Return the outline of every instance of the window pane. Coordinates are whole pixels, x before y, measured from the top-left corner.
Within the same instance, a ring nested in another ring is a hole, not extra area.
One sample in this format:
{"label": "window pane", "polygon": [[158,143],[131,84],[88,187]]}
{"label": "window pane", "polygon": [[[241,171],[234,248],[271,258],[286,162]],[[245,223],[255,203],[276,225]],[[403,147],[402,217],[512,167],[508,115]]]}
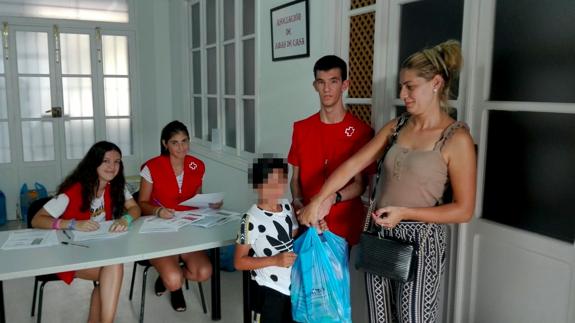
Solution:
{"label": "window pane", "polygon": [[130,107],[129,78],[104,78],[104,84],[105,106],[106,116],[130,116]]}
{"label": "window pane", "polygon": [[128,0],[76,0],[72,1],[68,0],[61,0],[57,1],[49,0],[6,0],[0,2],[0,10],[3,16],[31,17],[38,18],[66,19],[79,20],[100,21],[126,23],[129,22]]}
{"label": "window pane", "polygon": [[244,100],[244,116],[243,120],[244,132],[244,150],[255,154],[255,105],[254,100]]}
{"label": "window pane", "polygon": [[244,95],[255,95],[255,58],[254,43],[254,39],[250,39],[243,42],[243,63],[244,73],[243,77],[244,85]]}
{"label": "window pane", "polygon": [[192,48],[196,48],[200,46],[200,17],[199,10],[200,12],[200,7],[199,3],[197,3],[192,6],[192,18],[191,16],[192,22]]}
{"label": "window pane", "polygon": [[226,99],[225,102],[225,145],[231,147],[236,148],[236,112],[235,100],[231,99]]}
{"label": "window pane", "polygon": [[372,98],[373,70],[373,54],[374,50],[373,46],[374,42],[375,24],[375,11],[361,15],[355,15],[350,17],[349,63],[349,71],[348,76],[350,80],[348,91],[348,97],[353,98]]}
{"label": "window pane", "polygon": [[24,161],[26,162],[35,161],[43,161],[54,160],[55,158],[53,135],[53,129],[52,122],[38,121],[24,121],[22,124],[22,145]]}
{"label": "window pane", "polygon": [[203,138],[203,129],[202,124],[203,126],[202,109],[202,99],[195,96],[194,101],[193,111],[194,121],[194,137],[201,139]]}
{"label": "window pane", "polygon": [[[433,46],[445,41],[449,39],[453,39],[461,41],[463,17],[463,0],[427,0],[423,1],[412,2],[401,5],[401,15],[399,63],[400,65],[409,55],[426,47]],[[458,95],[458,80],[453,80],[451,90],[452,94],[451,99],[456,99]],[[441,23],[437,23],[437,17],[441,17]],[[397,97],[399,97],[399,88],[397,92]]]}
{"label": "window pane", "polygon": [[217,94],[217,77],[216,52],[216,48],[211,48],[207,50],[207,71],[208,85],[207,94]]}
{"label": "window pane", "polygon": [[350,3],[350,9],[355,9],[367,6],[372,5],[376,3],[376,0],[351,0]]}
{"label": "window pane", "polygon": [[0,46],[0,74],[3,74],[4,72],[4,61],[3,46]]}
{"label": "window pane", "polygon": [[212,141],[212,129],[217,129],[218,127],[217,112],[217,99],[213,98],[208,98],[208,141]]}
{"label": "window pane", "polygon": [[121,36],[103,35],[102,40],[103,59],[104,67],[104,75],[128,75],[128,45],[126,36]]}
{"label": "window pane", "polygon": [[19,74],[49,74],[49,67],[48,44],[47,33],[43,32],[26,32],[18,31],[16,34],[16,38],[18,70]]}
{"label": "window pane", "polygon": [[254,20],[255,13],[254,4],[254,0],[243,0],[243,35],[249,35],[254,33],[255,31],[255,18]]}
{"label": "window pane", "polygon": [[73,117],[93,117],[93,103],[91,78],[87,77],[63,77],[62,80],[63,94],[64,114]]}
{"label": "window pane", "polygon": [[48,110],[52,107],[51,102],[50,85],[50,81],[49,77],[19,77],[19,92],[21,117],[26,118],[38,118],[42,116],[46,110]]}
{"label": "window pane", "polygon": [[[7,110],[6,91],[6,84],[4,76],[0,76],[0,119],[7,119]],[[0,60],[2,60],[1,57]]]}
{"label": "window pane", "polygon": [[67,120],[65,123],[66,151],[66,159],[81,159],[87,151],[94,143],[94,124],[93,120]]}
{"label": "window pane", "polygon": [[216,1],[206,1],[206,38],[206,44],[209,45],[215,43],[216,39]]}
{"label": "window pane", "polygon": [[234,4],[235,0],[225,0],[224,3],[224,22],[223,20],[224,28],[224,40],[228,40],[234,38],[235,17],[234,16],[235,12],[234,11]]}
{"label": "window pane", "polygon": [[225,66],[225,94],[231,95],[235,94],[235,44],[230,44],[225,46],[224,50],[225,60],[224,64]]}
{"label": "window pane", "polygon": [[131,120],[128,118],[124,118],[120,119],[106,119],[106,139],[120,147],[123,156],[132,155],[132,139]]}
{"label": "window pane", "polygon": [[193,77],[193,93],[196,94],[201,94],[201,55],[199,51],[197,51],[192,54],[193,63],[193,71],[192,69]]}
{"label": "window pane", "polygon": [[0,163],[7,163],[11,161],[11,155],[9,137],[9,132],[8,123],[6,122],[0,122]]}
{"label": "window pane", "polygon": [[85,34],[60,34],[62,74],[82,74],[87,75],[91,74],[90,51],[90,42],[89,35]]}
{"label": "window pane", "polygon": [[575,22],[575,0],[554,0],[552,6],[548,2],[519,0],[515,1],[503,0],[497,0],[496,5],[493,57],[490,100],[502,101],[565,102],[575,103],[575,44],[574,40]]}

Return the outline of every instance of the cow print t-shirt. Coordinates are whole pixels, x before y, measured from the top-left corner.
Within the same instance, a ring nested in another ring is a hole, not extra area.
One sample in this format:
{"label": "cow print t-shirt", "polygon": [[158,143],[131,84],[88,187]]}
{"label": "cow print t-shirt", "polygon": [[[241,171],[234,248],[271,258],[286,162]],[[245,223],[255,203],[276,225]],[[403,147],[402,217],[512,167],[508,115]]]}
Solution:
{"label": "cow print t-shirt", "polygon": [[[281,200],[282,211],[278,212],[271,212],[260,209],[257,205],[253,205],[242,218],[239,234],[236,243],[251,246],[250,255],[254,257],[266,257],[273,256],[282,252],[293,251],[293,240],[292,233],[298,226],[292,207],[287,200]],[[261,286],[266,286],[286,295],[291,295],[289,294],[291,267],[287,268],[275,266],[271,266],[263,268],[257,269],[251,271],[252,278]]]}

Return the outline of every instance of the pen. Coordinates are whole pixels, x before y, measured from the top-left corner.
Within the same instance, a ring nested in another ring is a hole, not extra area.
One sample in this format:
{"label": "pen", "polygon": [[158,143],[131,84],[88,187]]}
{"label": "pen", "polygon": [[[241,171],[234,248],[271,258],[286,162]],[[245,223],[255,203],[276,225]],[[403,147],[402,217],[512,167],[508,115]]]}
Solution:
{"label": "pen", "polygon": [[163,208],[165,208],[162,204],[161,202],[160,204],[160,201],[156,199],[153,199],[153,202],[157,204],[159,206]]}
{"label": "pen", "polygon": [[66,245],[70,245],[82,247],[89,248],[89,246],[87,245],[79,244],[70,242],[62,241],[61,244]]}
{"label": "pen", "polygon": [[63,234],[69,239],[72,240],[71,236],[70,236],[66,230],[63,230]]}

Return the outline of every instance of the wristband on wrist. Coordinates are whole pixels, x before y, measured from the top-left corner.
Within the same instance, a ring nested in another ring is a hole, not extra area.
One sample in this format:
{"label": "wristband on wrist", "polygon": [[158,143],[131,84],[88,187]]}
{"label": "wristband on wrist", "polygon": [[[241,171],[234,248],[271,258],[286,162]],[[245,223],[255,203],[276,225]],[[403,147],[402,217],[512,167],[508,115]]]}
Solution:
{"label": "wristband on wrist", "polygon": [[127,213],[123,215],[122,218],[123,219],[127,222],[127,226],[129,227],[134,219],[133,218],[130,214]]}
{"label": "wristband on wrist", "polygon": [[159,216],[160,213],[163,208],[164,207],[159,207],[154,211],[154,215]]}
{"label": "wristband on wrist", "polygon": [[73,230],[77,229],[76,228],[76,219],[71,219],[68,224],[68,229]]}
{"label": "wristband on wrist", "polygon": [[52,229],[58,229],[60,228],[60,224],[62,220],[58,218],[59,219],[55,219],[52,223]]}

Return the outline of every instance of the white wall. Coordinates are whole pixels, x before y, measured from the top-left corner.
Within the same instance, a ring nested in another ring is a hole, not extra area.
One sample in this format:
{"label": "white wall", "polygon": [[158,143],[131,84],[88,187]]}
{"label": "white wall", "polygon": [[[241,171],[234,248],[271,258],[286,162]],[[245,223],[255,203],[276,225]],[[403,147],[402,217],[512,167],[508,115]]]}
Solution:
{"label": "white wall", "polygon": [[[136,134],[141,140],[143,148],[142,162],[151,157],[159,154],[160,133],[163,126],[172,120],[173,113],[172,90],[172,77],[171,72],[172,68],[171,53],[173,47],[170,40],[170,0],[137,0],[135,7],[135,14],[137,47],[138,71],[138,85],[141,120],[141,127],[142,131]],[[138,172],[133,170],[127,170],[127,176]]]}
{"label": "white wall", "polygon": [[[310,57],[276,62],[272,62],[271,46],[270,9],[286,3],[285,0],[258,1],[256,59],[258,94],[258,108],[256,118],[257,130],[257,153],[274,153],[286,157],[291,143],[292,126],[293,122],[308,116],[318,111],[318,98],[312,86],[313,76],[313,65],[320,56],[334,53],[333,44],[334,33],[330,30],[325,31],[327,13],[332,11],[332,1],[310,1]],[[202,149],[196,149],[192,144],[192,152],[206,162],[206,175],[204,179],[204,191],[226,191],[225,207],[238,210],[247,209],[254,201],[255,196],[247,180],[247,161],[242,165],[233,167],[221,161],[227,155],[213,154]],[[182,31],[182,13],[185,9],[181,0],[172,0],[171,5],[171,42],[170,46],[172,62],[171,71],[173,117],[185,120],[188,116],[187,108],[188,96],[184,71],[181,64],[186,58],[185,37]],[[145,116],[149,120],[143,124],[155,123],[153,127],[158,127],[158,134],[162,124]],[[153,138],[157,141],[158,135]]]}

